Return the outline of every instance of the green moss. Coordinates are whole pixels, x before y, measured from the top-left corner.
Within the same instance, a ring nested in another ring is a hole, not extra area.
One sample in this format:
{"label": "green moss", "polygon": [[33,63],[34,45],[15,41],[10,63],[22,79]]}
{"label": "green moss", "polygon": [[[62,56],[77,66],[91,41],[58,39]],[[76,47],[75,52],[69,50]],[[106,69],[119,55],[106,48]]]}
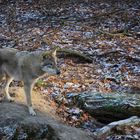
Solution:
{"label": "green moss", "polygon": [[45,87],[47,85],[46,82],[45,82],[41,79],[39,79],[36,83],[37,88],[38,87],[43,87],[41,86]]}
{"label": "green moss", "polygon": [[119,106],[115,106],[115,107],[112,105],[106,105],[105,107],[104,105],[104,109],[110,111],[114,113],[122,113],[126,111]]}

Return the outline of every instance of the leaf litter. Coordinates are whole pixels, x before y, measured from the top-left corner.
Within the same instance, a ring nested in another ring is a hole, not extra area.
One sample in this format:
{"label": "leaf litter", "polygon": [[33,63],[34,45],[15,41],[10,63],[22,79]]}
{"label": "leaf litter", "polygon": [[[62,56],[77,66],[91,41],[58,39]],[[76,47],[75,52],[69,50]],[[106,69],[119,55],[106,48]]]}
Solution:
{"label": "leaf litter", "polygon": [[101,124],[97,123],[95,119],[72,103],[73,101],[70,97],[74,96],[79,93],[85,91],[109,92],[120,91],[134,93],[139,93],[140,85],[139,81],[140,75],[140,24],[139,20],[140,12],[140,1],[134,1],[113,2],[105,1],[76,1],[54,2],[48,1],[46,2],[42,0],[37,2],[33,0],[27,1],[16,1],[12,0],[10,1],[2,2],[0,12],[0,44],[2,48],[9,47],[13,47],[22,50],[34,51],[35,50],[50,50],[53,45],[79,51],[93,58],[93,64],[77,64],[69,59],[64,60],[60,58],[59,63],[62,73],[60,76],[53,76],[44,78],[36,84],[35,90],[40,90],[42,94],[46,94],[47,98],[52,106],[54,105],[58,107],[56,111],[57,113],[64,122],[68,124],[83,128],[92,132],[97,128],[101,126]]}

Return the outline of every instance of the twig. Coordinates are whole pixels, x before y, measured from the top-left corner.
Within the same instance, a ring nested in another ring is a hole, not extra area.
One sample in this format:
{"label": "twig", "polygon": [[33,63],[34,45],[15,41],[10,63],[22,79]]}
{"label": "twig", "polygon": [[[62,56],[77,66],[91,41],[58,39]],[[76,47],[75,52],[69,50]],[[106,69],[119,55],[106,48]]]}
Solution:
{"label": "twig", "polygon": [[118,53],[122,55],[122,53],[125,51],[121,50],[113,50],[111,51],[110,51],[97,55],[97,57],[101,57],[106,56],[110,54],[113,54]]}
{"label": "twig", "polygon": [[120,36],[124,35],[122,31],[122,33],[112,32],[112,33],[100,30],[97,31],[103,33],[101,34],[106,34],[110,36]]}
{"label": "twig", "polygon": [[115,14],[116,13],[121,12],[125,9],[119,9],[109,12],[98,14],[97,16],[91,17],[90,16],[91,19],[96,18],[103,17]]}

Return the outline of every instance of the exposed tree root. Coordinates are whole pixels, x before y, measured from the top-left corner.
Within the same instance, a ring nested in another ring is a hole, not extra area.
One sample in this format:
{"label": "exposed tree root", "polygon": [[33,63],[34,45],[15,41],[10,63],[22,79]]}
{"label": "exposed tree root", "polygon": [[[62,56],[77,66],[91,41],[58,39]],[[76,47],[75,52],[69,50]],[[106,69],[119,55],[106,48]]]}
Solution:
{"label": "exposed tree root", "polygon": [[94,61],[92,59],[84,54],[80,53],[80,52],[67,49],[61,48],[57,48],[57,55],[59,58],[63,58],[70,57],[79,58],[80,61],[89,62],[87,63],[91,63]]}

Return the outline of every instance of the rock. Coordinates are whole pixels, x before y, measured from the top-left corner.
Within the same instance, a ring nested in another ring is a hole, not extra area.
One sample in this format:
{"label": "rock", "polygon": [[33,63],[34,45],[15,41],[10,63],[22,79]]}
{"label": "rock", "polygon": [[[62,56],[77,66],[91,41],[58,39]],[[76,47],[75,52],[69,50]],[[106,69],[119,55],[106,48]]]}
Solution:
{"label": "rock", "polygon": [[[23,105],[11,103],[1,103],[0,106],[0,118],[1,116],[0,123],[0,139],[12,140],[12,139],[16,140],[33,139],[38,139],[50,137],[50,134],[53,129],[53,128],[46,123],[45,122],[44,118],[37,116],[39,117],[33,117],[29,116],[25,106]],[[50,132],[49,131],[50,129]]]}
{"label": "rock", "polygon": [[76,104],[78,101],[78,106],[83,109],[89,113],[99,121],[103,123],[108,123],[114,121],[124,119],[133,116],[140,116],[140,97],[137,95],[132,94],[116,93],[97,93],[91,92],[93,93],[82,93],[76,96],[74,100],[76,99]]}
{"label": "rock", "polygon": [[5,101],[0,102],[0,139],[13,140],[31,140],[29,139],[38,140],[79,140],[77,139],[84,140],[92,140],[94,139],[90,135],[83,131],[74,127],[67,126],[61,123],[55,115],[45,100],[40,96],[42,95],[35,93],[37,92],[33,92],[33,98],[34,108],[36,109],[37,115],[38,116],[30,116],[28,112],[27,108],[22,100],[23,99],[22,95],[23,90],[20,88],[14,88],[10,91],[15,92],[15,102],[10,103]]}

